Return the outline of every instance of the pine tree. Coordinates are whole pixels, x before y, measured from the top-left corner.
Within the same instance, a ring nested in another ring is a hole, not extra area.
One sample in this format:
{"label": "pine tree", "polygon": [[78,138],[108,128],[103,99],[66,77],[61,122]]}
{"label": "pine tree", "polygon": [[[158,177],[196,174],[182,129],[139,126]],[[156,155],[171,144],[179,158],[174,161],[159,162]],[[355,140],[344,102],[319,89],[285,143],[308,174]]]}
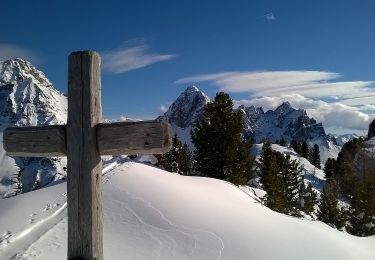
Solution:
{"label": "pine tree", "polygon": [[12,181],[14,185],[15,183],[14,194],[15,195],[17,195],[23,193],[23,187],[22,183],[23,175],[23,171],[24,170],[20,169],[17,174],[16,174],[12,176]]}
{"label": "pine tree", "polygon": [[183,175],[190,175],[191,170],[190,159],[190,153],[187,149],[187,146],[182,146],[181,142],[178,139],[176,134],[172,139],[172,145],[171,150],[159,157],[159,164],[166,170],[172,172],[176,172]]}
{"label": "pine tree", "polygon": [[370,139],[374,137],[375,137],[375,119],[370,123],[369,127],[368,134],[367,138]]}
{"label": "pine tree", "polygon": [[324,167],[325,179],[328,181],[330,181],[334,179],[336,168],[336,160],[332,158],[328,158],[326,162]]}
{"label": "pine tree", "polygon": [[294,139],[292,140],[290,145],[297,154],[302,154],[302,144],[296,140]]}
{"label": "pine tree", "polygon": [[265,205],[276,211],[286,214],[296,216],[300,216],[300,197],[299,190],[302,181],[301,174],[301,169],[296,160],[291,160],[289,155],[285,156],[281,153],[276,151],[273,151],[269,142],[263,143],[262,152],[259,161],[259,168],[262,174],[261,177],[261,182],[266,193],[265,200]]}
{"label": "pine tree", "polygon": [[309,159],[310,152],[309,147],[306,141],[305,140],[302,144],[301,152],[301,156],[307,159]]}
{"label": "pine tree", "polygon": [[280,160],[281,164],[281,170],[285,187],[286,188],[285,193],[287,204],[285,211],[286,214],[294,216],[300,216],[300,211],[299,213],[300,205],[300,188],[303,181],[301,175],[302,169],[299,165],[298,160],[291,160],[290,155],[283,156],[283,159]]}
{"label": "pine tree", "polygon": [[279,212],[284,213],[287,206],[287,202],[285,194],[286,188],[284,185],[280,171],[277,158],[277,154],[272,151],[265,158],[269,158],[263,161],[267,163],[263,166],[262,179],[262,183],[266,194],[264,198],[266,206],[273,210]]}
{"label": "pine tree", "polygon": [[338,229],[342,229],[345,224],[345,219],[344,215],[342,211],[338,206],[337,195],[337,190],[334,183],[326,183],[326,184],[321,195],[319,207],[318,212],[318,220],[322,221],[325,223],[332,225]]}
{"label": "pine tree", "polygon": [[192,132],[192,141],[196,148],[194,156],[195,162],[194,166],[197,172],[202,176],[216,178],[231,181],[236,185],[245,184],[251,178],[252,158],[250,157],[249,144],[242,140],[242,117],[240,113],[233,111],[233,103],[228,94],[222,92],[218,92],[213,102],[209,102],[204,108],[203,118]]}
{"label": "pine tree", "polygon": [[320,154],[320,150],[318,145],[316,144],[314,144],[311,155],[311,163],[316,167],[320,169],[321,167]]}
{"label": "pine tree", "polygon": [[349,224],[347,228],[348,232],[354,235],[361,236],[368,236],[375,235],[375,172],[370,172],[362,181],[358,179],[356,183],[355,191],[354,191],[351,202],[351,207],[350,211]]}
{"label": "pine tree", "polygon": [[285,147],[286,145],[286,141],[283,136],[280,140],[279,145],[280,143],[280,145]]}
{"label": "pine tree", "polygon": [[318,201],[317,197],[317,193],[314,191],[312,186],[310,182],[307,186],[307,187],[304,186],[306,185],[302,183],[302,199],[301,208],[306,214],[310,214],[315,211],[314,207],[317,203]]}

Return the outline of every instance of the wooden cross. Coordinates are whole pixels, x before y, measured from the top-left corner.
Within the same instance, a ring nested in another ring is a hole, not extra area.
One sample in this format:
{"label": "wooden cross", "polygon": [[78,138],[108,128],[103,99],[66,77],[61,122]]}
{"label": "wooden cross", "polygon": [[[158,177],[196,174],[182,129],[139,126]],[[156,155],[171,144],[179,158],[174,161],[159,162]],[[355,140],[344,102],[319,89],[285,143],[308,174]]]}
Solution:
{"label": "wooden cross", "polygon": [[171,132],[169,123],[155,121],[133,122],[101,123],[102,116],[101,103],[100,55],[91,51],[73,52],[69,57],[68,78],[68,116],[67,125],[55,125],[35,127],[16,127],[8,128],[3,132],[4,148],[10,156],[40,157],[67,156],[68,232],[68,259],[90,259],[103,260],[102,225],[101,177],[102,171],[101,155],[140,154],[161,154],[169,150],[171,143]]}

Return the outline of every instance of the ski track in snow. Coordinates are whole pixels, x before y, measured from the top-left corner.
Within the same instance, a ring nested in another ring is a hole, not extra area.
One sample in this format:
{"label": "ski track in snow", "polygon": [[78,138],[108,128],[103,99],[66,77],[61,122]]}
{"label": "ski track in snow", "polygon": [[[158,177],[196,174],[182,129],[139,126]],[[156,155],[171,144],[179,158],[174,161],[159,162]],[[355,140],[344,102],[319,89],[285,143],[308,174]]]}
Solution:
{"label": "ski track in snow", "polygon": [[[50,204],[46,204],[42,212],[47,212],[51,210],[55,210],[53,213],[35,222],[37,217],[35,213],[30,214],[28,227],[15,233],[8,231],[0,237],[0,259],[13,259],[17,260],[26,259],[34,259],[43,254],[43,250],[39,248],[37,244],[41,244],[49,248],[56,249],[63,246],[64,242],[61,237],[58,237],[56,233],[67,225],[67,211],[66,192]],[[125,202],[116,201],[116,203],[121,203],[124,209],[134,217],[142,226],[142,231],[156,243],[157,247],[155,259],[163,259],[163,251],[167,250],[171,253],[180,249],[189,249],[189,256],[193,256],[195,252],[199,247],[199,237],[208,235],[210,240],[215,239],[218,244],[216,260],[220,260],[225,247],[223,239],[215,233],[210,231],[178,225],[166,217],[164,213],[150,202],[126,191],[129,196],[130,202],[136,200],[142,202],[141,204],[156,214],[155,218],[158,223],[154,224],[144,219],[132,208]],[[123,165],[124,160],[119,159],[103,167],[102,181],[104,185],[111,183],[112,177],[121,171],[113,171],[121,165],[125,169],[131,167],[133,163],[128,161]],[[181,233],[181,238],[177,241],[172,234]],[[47,245],[42,238],[50,235],[54,239],[48,239]],[[13,249],[18,248],[18,253],[15,254]],[[187,248],[185,248],[188,242],[192,245]],[[179,245],[183,245],[183,248],[179,248]]]}
{"label": "ski track in snow", "polygon": [[[37,256],[36,249],[33,244],[40,239],[55,226],[67,218],[67,194],[65,191],[62,196],[56,199],[50,204],[46,204],[42,211],[43,212],[47,212],[54,208],[55,210],[52,214],[40,219],[39,221],[34,221],[38,214],[32,213],[29,216],[28,222],[30,226],[28,226],[22,230],[16,232],[8,231],[3,234],[0,238],[0,259],[29,259],[25,256]],[[110,172],[119,166],[122,160],[120,159],[109,164],[103,168],[102,175],[106,177],[103,181],[110,179],[111,175],[106,176],[108,172]],[[19,252],[22,249],[25,253],[22,253],[12,254],[12,248],[17,248]],[[130,162],[126,165],[130,168]],[[30,254],[24,254],[26,253],[30,251]]]}
{"label": "ski track in snow", "polygon": [[[138,221],[139,221],[144,225],[148,226],[154,229],[160,230],[169,233],[180,233],[190,239],[194,241],[194,245],[195,246],[191,247],[190,255],[193,255],[195,250],[197,249],[198,239],[198,235],[195,233],[205,233],[213,237],[217,240],[220,245],[218,252],[217,260],[221,259],[222,253],[225,247],[224,241],[220,236],[213,232],[205,230],[193,228],[189,228],[184,226],[175,224],[169,219],[165,215],[161,210],[152,205],[152,203],[142,198],[130,193],[127,190],[126,192],[130,197],[140,201],[145,205],[152,210],[157,213],[158,217],[163,221],[169,225],[169,229],[154,225],[141,218],[134,210],[129,207],[123,206],[136,217]],[[178,245],[177,241],[171,237],[170,237],[176,248]],[[154,237],[150,232],[145,230],[150,236],[150,237]],[[156,259],[160,259],[157,256]]]}

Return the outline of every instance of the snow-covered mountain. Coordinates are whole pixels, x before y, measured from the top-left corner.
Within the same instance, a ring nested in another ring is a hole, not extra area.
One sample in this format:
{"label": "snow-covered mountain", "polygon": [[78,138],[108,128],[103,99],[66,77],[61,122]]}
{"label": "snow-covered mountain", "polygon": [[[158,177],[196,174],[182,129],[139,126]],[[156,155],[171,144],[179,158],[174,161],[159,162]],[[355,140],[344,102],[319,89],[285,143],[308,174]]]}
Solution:
{"label": "snow-covered mountain", "polygon": [[165,112],[163,116],[159,117],[158,119],[168,120],[170,123],[174,132],[179,138],[182,142],[187,144],[189,148],[193,149],[193,145],[191,141],[190,134],[191,130],[197,123],[203,115],[203,108],[210,100],[210,98],[195,86],[189,86],[185,91],[181,93],[177,99],[170,105],[169,109]]}
{"label": "snow-covered mountain", "polygon": [[[302,109],[296,109],[292,107],[289,102],[285,102],[274,110],[270,110],[266,112],[260,107],[253,107],[255,106],[246,107],[242,105],[236,109],[243,115],[244,129],[243,131],[245,138],[253,138],[258,142],[264,138],[266,138],[274,142],[279,139],[283,138],[289,143],[293,138],[302,141],[307,141],[311,147],[317,143],[321,149],[321,155],[323,163],[328,157],[336,157],[341,148],[333,137],[326,134],[323,125],[307,115],[306,111]],[[186,142],[191,149],[193,147],[190,137],[190,132],[202,115],[203,111],[202,107],[211,100],[206,95],[195,86],[190,86],[176,99],[161,118],[169,120],[174,131],[182,142]]]}
{"label": "snow-covered mountain", "polygon": [[14,186],[12,175],[20,171],[22,172],[22,187],[23,191],[30,191],[35,184],[43,186],[60,177],[65,175],[65,162],[59,158],[12,158],[7,156],[3,148],[2,139],[2,134],[5,128],[11,126],[28,126],[58,124],[65,124],[67,115],[67,100],[65,96],[54,88],[51,83],[42,72],[38,70],[30,63],[21,59],[14,59],[0,62],[0,166],[0,198],[12,194]]}
{"label": "snow-covered mountain", "polygon": [[341,135],[333,134],[328,134],[328,135],[337,145],[341,147],[350,140],[354,139],[355,138],[359,138],[359,136],[358,135],[353,133],[354,134],[345,134]]}

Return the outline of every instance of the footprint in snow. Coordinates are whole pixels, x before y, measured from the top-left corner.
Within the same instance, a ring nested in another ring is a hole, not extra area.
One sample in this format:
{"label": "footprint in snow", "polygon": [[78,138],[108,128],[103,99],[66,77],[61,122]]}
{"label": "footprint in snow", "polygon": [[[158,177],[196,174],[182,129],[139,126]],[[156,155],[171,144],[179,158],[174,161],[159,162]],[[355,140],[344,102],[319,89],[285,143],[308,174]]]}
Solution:
{"label": "footprint in snow", "polygon": [[5,243],[10,243],[9,239],[12,235],[12,232],[8,230],[9,231],[7,231],[1,235],[0,239],[0,243],[7,242]]}
{"label": "footprint in snow", "polygon": [[46,204],[46,205],[43,210],[43,211],[47,211],[51,209],[52,208],[50,204]]}

